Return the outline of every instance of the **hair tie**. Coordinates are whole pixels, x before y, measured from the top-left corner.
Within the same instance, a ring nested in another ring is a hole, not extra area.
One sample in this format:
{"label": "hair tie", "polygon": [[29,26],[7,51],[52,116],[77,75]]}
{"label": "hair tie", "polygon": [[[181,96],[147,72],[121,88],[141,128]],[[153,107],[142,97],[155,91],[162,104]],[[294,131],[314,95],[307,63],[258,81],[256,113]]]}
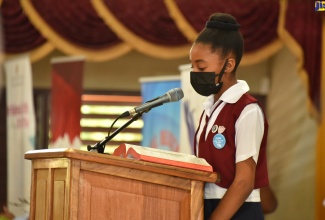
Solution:
{"label": "hair tie", "polygon": [[241,27],[240,24],[236,23],[237,24],[226,23],[218,21],[207,21],[206,24],[206,28],[214,28],[222,30],[231,31],[236,31]]}

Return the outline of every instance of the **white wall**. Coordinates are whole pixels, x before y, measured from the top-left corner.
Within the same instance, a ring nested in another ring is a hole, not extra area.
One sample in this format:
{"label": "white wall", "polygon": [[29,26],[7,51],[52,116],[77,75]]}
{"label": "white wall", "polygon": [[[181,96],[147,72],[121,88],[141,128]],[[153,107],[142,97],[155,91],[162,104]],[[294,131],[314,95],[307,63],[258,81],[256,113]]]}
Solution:
{"label": "white wall", "polygon": [[[98,63],[85,62],[84,82],[83,84],[85,89],[96,90],[119,90],[140,91],[140,86],[139,79],[140,77],[168,75],[178,75],[179,73],[178,67],[180,65],[189,63],[189,58],[187,57],[179,59],[169,60],[158,59],[146,56],[135,51],[134,51],[122,57],[110,61]],[[57,51],[54,51],[41,60],[32,64],[33,76],[33,83],[35,88],[50,88],[51,84],[51,69],[50,62],[51,58],[65,56],[65,55]],[[267,75],[267,62],[263,62],[253,66],[242,67],[237,70],[240,73],[239,78],[247,79],[251,86],[253,91],[259,91],[261,76]]]}
{"label": "white wall", "polygon": [[[139,91],[140,87],[139,78],[149,76],[172,75],[178,75],[178,65],[188,62],[188,58],[177,59],[173,60],[162,60],[146,56],[134,51],[126,55],[117,59],[105,62],[85,62],[85,68],[83,84],[85,89],[92,90],[120,90]],[[34,87],[41,88],[50,88],[51,82],[51,72],[50,59],[54,57],[66,56],[56,50],[48,56],[32,65],[33,71],[33,79]]]}

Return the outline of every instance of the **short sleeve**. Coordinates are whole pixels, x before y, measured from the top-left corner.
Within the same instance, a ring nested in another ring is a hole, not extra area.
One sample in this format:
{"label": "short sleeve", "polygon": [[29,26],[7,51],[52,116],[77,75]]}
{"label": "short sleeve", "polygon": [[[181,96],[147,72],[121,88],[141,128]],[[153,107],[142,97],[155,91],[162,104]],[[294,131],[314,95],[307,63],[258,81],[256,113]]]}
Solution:
{"label": "short sleeve", "polygon": [[264,132],[264,119],[262,111],[258,104],[253,103],[246,106],[243,110],[236,122],[235,126],[236,130],[235,142],[236,146],[236,163],[243,161],[253,156],[255,163],[257,163],[260,147],[262,140]]}

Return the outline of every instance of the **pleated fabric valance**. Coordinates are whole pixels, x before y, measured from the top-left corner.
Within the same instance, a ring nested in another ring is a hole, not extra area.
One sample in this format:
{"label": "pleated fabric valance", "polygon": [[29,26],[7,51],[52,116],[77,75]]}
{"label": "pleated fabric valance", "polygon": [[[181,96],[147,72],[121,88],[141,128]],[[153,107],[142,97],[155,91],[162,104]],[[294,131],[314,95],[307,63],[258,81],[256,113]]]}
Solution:
{"label": "pleated fabric valance", "polygon": [[278,1],[271,0],[257,1],[246,0],[242,1],[207,1],[185,0],[139,0],[135,1],[123,0],[116,1],[104,0],[2,0],[1,8],[5,45],[4,49],[6,54],[30,53],[33,61],[41,58],[54,49],[59,50],[69,55],[82,54],[90,61],[103,61],[113,59],[122,56],[131,50],[136,50],[149,56],[165,59],[172,59],[188,56],[189,48],[199,32],[204,26],[210,14],[219,11],[233,14],[242,26],[241,31],[244,37],[245,45],[245,57],[242,64],[257,63],[273,54],[282,46],[277,33],[280,5]]}
{"label": "pleated fabric valance", "polygon": [[187,57],[190,47],[197,35],[202,29],[210,14],[217,12],[223,12],[232,14],[242,26],[240,30],[243,35],[245,43],[245,50],[242,65],[254,64],[270,57],[285,45],[289,47],[297,57],[298,63],[298,70],[306,80],[312,105],[318,112],[320,108],[321,41],[325,36],[322,36],[322,19],[325,13],[315,12],[315,1],[307,0],[244,0],[239,1],[231,0],[206,1],[188,0],[140,0],[134,1],[122,0],[2,0],[0,9],[3,28],[4,54],[8,56],[23,53],[29,53],[32,61],[37,61],[55,49],[69,55],[84,55],[87,61],[96,62],[111,60],[124,55],[132,50],[161,59],[171,59]]}

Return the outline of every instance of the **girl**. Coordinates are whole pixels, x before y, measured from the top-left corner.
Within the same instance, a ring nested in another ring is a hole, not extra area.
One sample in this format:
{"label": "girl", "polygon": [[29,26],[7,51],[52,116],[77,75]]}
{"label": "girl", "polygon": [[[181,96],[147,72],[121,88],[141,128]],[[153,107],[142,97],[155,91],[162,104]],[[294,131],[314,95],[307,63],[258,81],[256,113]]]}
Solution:
{"label": "girl", "polygon": [[203,104],[204,109],[196,133],[194,150],[197,156],[204,158],[212,165],[214,169],[221,177],[221,181],[217,183],[206,183],[204,195],[204,209],[205,219],[263,219],[263,214],[259,188],[269,185],[266,160],[266,146],[268,125],[264,114],[257,100],[248,94],[249,88],[246,82],[236,78],[236,71],[243,55],[243,38],[239,31],[240,26],[234,17],[228,14],[220,13],[214,13],[210,18],[192,46],[190,53],[190,58],[193,70],[190,77],[192,86],[197,93],[208,97]]}

